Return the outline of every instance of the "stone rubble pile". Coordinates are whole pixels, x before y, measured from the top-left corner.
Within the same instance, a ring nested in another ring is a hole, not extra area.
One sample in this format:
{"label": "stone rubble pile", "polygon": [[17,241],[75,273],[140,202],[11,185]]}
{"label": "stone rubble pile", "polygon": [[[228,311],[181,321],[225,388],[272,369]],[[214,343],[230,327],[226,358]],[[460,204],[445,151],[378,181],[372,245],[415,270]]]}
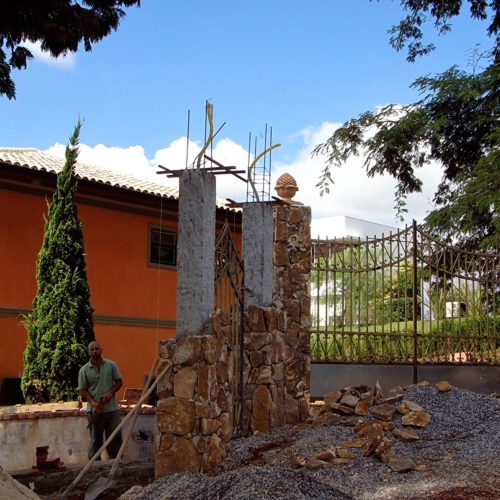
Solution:
{"label": "stone rubble pile", "polygon": [[[359,448],[363,457],[374,456],[398,473],[420,468],[411,458],[396,454],[394,447],[395,441],[414,442],[420,439],[419,434],[410,428],[416,429],[426,427],[432,422],[428,412],[418,404],[405,398],[403,389],[399,387],[390,390],[385,397],[378,381],[374,388],[364,385],[353,386],[325,394],[324,400],[311,404],[311,415],[307,423],[315,427],[341,425],[353,427],[354,437],[338,446],[330,446],[308,459],[295,453],[291,457],[291,468],[305,467],[312,470],[345,465],[357,457],[349,448]],[[445,381],[435,383],[439,391],[444,392],[451,390],[451,385]],[[396,415],[401,415],[399,428],[394,421]],[[426,381],[420,385],[429,385]]]}
{"label": "stone rubble pile", "polygon": [[[434,384],[417,384],[403,390],[403,400],[394,404],[397,408],[405,400],[418,404],[432,417],[428,427],[403,426],[402,421],[403,415],[396,412],[391,421],[378,421],[383,428],[394,422],[394,429],[384,430],[384,434],[394,440],[393,446],[397,453],[412,459],[417,465],[406,473],[397,473],[373,454],[367,457],[362,457],[362,447],[349,447],[344,444],[352,439],[363,440],[365,436],[359,436],[352,431],[356,425],[313,426],[314,422],[324,404],[312,403],[313,415],[309,423],[302,422],[273,429],[268,433],[257,432],[250,436],[232,439],[228,456],[218,467],[208,474],[196,473],[171,474],[144,488],[138,487],[122,498],[148,500],[217,498],[223,500],[303,499],[307,498],[336,499],[378,499],[382,500],[454,498],[498,498],[500,486],[498,446],[500,423],[500,404],[496,396],[473,392],[455,387],[442,394]],[[329,449],[341,458],[350,460],[344,466],[331,465],[332,453],[319,454]],[[375,420],[370,412],[364,416],[337,414],[342,417],[363,418],[364,423]],[[323,468],[308,468],[304,465],[313,457],[326,463],[316,463]],[[411,441],[405,442],[394,437],[399,431]],[[416,435],[421,439],[412,442],[412,433]]]}

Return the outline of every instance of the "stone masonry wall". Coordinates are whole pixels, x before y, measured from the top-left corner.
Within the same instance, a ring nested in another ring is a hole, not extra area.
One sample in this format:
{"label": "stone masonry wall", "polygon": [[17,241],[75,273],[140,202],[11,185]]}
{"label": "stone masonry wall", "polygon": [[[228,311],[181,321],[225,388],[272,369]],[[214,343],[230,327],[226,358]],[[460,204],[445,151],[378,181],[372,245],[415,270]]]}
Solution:
{"label": "stone masonry wall", "polygon": [[310,230],[311,208],[300,205],[283,205],[275,208],[274,254],[273,261],[273,302],[278,312],[278,330],[283,332],[285,344],[284,372],[286,389],[285,400],[285,418],[287,424],[305,420],[309,413],[310,369],[310,278],[311,244]]}
{"label": "stone masonry wall", "polygon": [[[305,421],[309,414],[310,364],[309,350],[310,304],[309,283],[310,261],[310,208],[296,205],[285,205],[274,208],[273,275],[273,304],[267,307],[253,305],[247,308],[244,321],[243,388],[240,435],[250,435],[256,432],[268,432],[273,428]],[[228,453],[227,443],[233,435],[233,423],[234,415],[232,385],[236,375],[238,353],[233,352],[230,341],[232,335],[229,317],[218,310],[211,315],[211,331],[204,335],[165,340],[160,343],[161,371],[167,363],[170,369],[158,386],[159,399],[157,409],[158,431],[156,445],[155,470],[156,478],[182,471],[207,472],[217,466]]]}
{"label": "stone masonry wall", "polygon": [[284,205],[274,208],[273,269],[273,303],[272,307],[249,306],[245,315],[243,384],[244,388],[241,427],[242,435],[250,435],[256,432],[267,432],[273,428],[305,421],[309,415],[310,361],[310,255],[311,247],[310,230],[311,208],[299,205]]}
{"label": "stone masonry wall", "polygon": [[250,435],[256,432],[268,432],[273,428],[283,426],[285,422],[284,408],[285,394],[284,363],[285,343],[283,339],[284,334],[278,330],[278,314],[275,307],[264,307],[252,306],[247,309],[245,317],[243,375],[243,403],[241,425],[242,435]]}
{"label": "stone masonry wall", "polygon": [[230,382],[233,376],[233,366],[230,348],[227,342],[230,332],[223,314],[219,312],[210,317],[213,333],[201,336],[190,336],[179,339],[170,339],[160,342],[159,354],[162,359],[158,371],[164,370],[165,365],[170,365],[169,369],[158,385],[158,397],[157,412],[158,432],[156,438],[155,473],[156,478],[177,472],[187,471],[196,472],[206,472],[217,466],[227,454],[226,445],[232,436],[233,428],[232,400]]}

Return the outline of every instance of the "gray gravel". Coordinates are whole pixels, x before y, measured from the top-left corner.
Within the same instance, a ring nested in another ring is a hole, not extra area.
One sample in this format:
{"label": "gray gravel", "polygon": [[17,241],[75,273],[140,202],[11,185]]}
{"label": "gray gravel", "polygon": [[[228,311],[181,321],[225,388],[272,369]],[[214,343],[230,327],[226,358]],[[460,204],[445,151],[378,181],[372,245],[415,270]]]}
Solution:
{"label": "gray gravel", "polygon": [[[358,457],[342,467],[332,466],[322,470],[290,469],[290,457],[294,452],[307,459],[328,447],[340,445],[355,436],[351,428],[344,426],[297,428],[287,426],[268,433],[232,441],[232,456],[211,475],[183,473],[165,477],[144,488],[134,487],[120,498],[124,500],[142,499],[147,500],[184,499],[338,499],[419,499],[423,498],[460,499],[500,499],[500,400],[491,396],[454,388],[450,392],[440,393],[435,386],[413,386],[405,392],[405,398],[421,405],[430,413],[431,421],[428,427],[414,430],[422,439],[413,443],[395,442],[396,453],[413,459],[419,469],[403,473],[395,472],[375,457],[361,457],[359,449],[352,449]],[[401,416],[396,415],[394,421],[397,427],[401,427]]]}

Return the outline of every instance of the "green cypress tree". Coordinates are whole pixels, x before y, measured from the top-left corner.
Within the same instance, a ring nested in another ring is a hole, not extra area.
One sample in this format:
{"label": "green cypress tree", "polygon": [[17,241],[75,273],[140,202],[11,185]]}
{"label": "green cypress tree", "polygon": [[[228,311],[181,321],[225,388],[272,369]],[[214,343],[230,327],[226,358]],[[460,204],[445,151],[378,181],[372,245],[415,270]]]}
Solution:
{"label": "green cypress tree", "polygon": [[21,385],[26,402],[43,402],[65,400],[74,400],[77,396],[77,380],[79,368],[87,361],[87,347],[90,341],[95,339],[93,327],[92,311],[85,267],[82,226],[74,199],[77,183],[74,173],[74,168],[78,155],[78,143],[81,123],[79,120],[66,150],[66,159],[64,167],[57,177],[57,185],[53,200],[48,206],[48,219],[45,224],[45,230],[43,242],[38,258],[36,273],[38,290],[33,302],[33,311],[24,319],[28,335],[27,345],[24,355],[24,368]]}

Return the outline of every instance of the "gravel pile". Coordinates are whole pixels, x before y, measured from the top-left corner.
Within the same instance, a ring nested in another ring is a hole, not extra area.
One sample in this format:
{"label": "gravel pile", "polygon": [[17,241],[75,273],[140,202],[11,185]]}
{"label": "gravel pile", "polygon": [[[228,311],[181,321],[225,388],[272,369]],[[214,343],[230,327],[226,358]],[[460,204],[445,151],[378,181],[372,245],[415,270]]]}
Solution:
{"label": "gravel pile", "polygon": [[[413,386],[405,392],[404,398],[422,406],[431,416],[431,423],[425,428],[412,428],[420,437],[419,441],[411,443],[395,441],[395,453],[409,457],[417,464],[417,468],[404,473],[396,472],[374,457],[362,457],[359,448],[351,448],[357,457],[345,465],[316,470],[305,468],[291,469],[290,458],[293,453],[307,459],[332,446],[339,446],[355,436],[351,427],[341,425],[316,428],[309,426],[288,426],[263,434],[232,441],[232,455],[220,467],[209,475],[182,473],[163,478],[144,488],[134,487],[119,498],[123,500],[204,499],[371,499],[409,499],[434,498],[445,499],[500,498],[500,400],[491,396],[454,388],[441,394],[435,386]],[[401,415],[396,415],[393,420],[397,427],[401,427]]]}

